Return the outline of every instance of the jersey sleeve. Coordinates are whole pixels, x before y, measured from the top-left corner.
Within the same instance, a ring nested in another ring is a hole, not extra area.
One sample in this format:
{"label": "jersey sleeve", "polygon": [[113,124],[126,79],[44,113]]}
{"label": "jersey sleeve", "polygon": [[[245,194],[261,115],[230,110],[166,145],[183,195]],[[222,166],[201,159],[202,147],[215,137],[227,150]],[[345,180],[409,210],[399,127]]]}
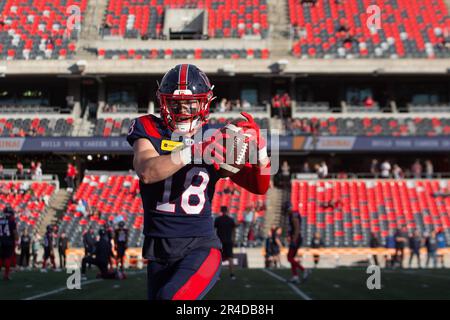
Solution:
{"label": "jersey sleeve", "polygon": [[[259,194],[261,195],[266,193],[269,187],[270,183],[270,175],[263,175],[261,172],[261,168],[257,165],[246,164],[244,168],[239,171],[238,173],[231,177],[231,180],[240,186],[251,192],[255,194]],[[267,166],[268,169],[270,167],[270,163]]]}
{"label": "jersey sleeve", "polygon": [[137,118],[132,121],[128,132],[127,139],[128,143],[133,147],[134,142],[140,138],[144,138],[150,141],[156,150],[161,154],[161,134],[158,129],[158,127],[155,121],[151,115],[148,115]]}

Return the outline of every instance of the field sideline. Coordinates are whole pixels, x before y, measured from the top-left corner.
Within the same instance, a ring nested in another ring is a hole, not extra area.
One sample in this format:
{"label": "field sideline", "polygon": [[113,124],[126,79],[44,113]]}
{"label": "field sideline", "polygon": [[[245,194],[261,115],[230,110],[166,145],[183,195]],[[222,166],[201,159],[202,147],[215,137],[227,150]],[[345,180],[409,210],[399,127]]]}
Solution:
{"label": "field sideline", "polygon": [[[272,270],[268,272],[263,269],[241,269],[236,272],[238,279],[233,281],[228,276],[227,269],[223,271],[221,279],[205,299],[215,300],[247,299],[275,300],[296,299],[300,300],[343,299],[450,299],[450,271],[447,269],[381,270],[381,290],[369,290],[366,286],[367,275],[365,268],[343,268],[339,269],[315,269],[305,283],[298,285],[289,284],[282,280],[289,277],[289,269]],[[66,290],[66,283],[67,275],[63,272],[53,272],[43,273],[36,271],[24,271],[12,273],[13,280],[1,283],[0,299],[32,299],[67,300],[78,299],[83,300],[108,299],[121,300],[146,298],[145,286],[146,276],[145,271],[129,271],[127,280],[101,280],[95,279],[95,271],[90,271],[87,282],[83,282],[81,290]]]}

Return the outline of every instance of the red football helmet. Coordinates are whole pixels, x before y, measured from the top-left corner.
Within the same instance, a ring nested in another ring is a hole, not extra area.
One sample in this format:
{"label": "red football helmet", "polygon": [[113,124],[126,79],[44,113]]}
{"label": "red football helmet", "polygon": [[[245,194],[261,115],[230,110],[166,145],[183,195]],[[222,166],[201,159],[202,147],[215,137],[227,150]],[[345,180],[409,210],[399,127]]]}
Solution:
{"label": "red football helmet", "polygon": [[208,78],[204,72],[194,65],[188,64],[182,64],[176,66],[165,74],[157,90],[157,97],[159,101],[161,112],[161,116],[167,126],[173,131],[178,131],[184,133],[190,133],[205,124],[208,120],[210,103],[214,99],[212,90],[213,89]]}

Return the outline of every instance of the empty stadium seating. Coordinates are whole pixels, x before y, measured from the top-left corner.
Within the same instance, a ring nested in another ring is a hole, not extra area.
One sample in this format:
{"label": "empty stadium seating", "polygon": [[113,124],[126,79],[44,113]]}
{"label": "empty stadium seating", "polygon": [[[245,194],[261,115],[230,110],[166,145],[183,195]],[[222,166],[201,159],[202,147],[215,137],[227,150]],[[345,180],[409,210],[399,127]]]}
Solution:
{"label": "empty stadium seating", "polygon": [[[104,119],[98,119],[93,133],[94,136],[101,136],[105,137],[114,136],[123,136],[127,135],[130,124],[132,119],[128,118],[122,119],[117,119],[108,118]],[[234,119],[222,118],[212,118],[209,122],[210,128],[218,128],[223,126],[229,121],[235,120]],[[256,118],[255,121],[264,129],[269,128],[269,118],[262,119]],[[1,127],[1,121],[0,123],[0,129]]]}
{"label": "empty stadium seating", "polygon": [[[139,194],[139,181],[137,176],[127,175],[91,175],[87,174],[73,196],[74,202],[69,204],[68,208],[60,223],[60,232],[64,232],[69,235],[72,246],[82,247],[82,234],[90,227],[96,229],[114,222],[118,216],[122,216],[130,232],[129,237],[129,247],[136,247],[142,245],[143,210],[141,198]],[[222,179],[216,185],[216,193],[212,203],[212,210],[214,214],[218,214],[222,205],[228,206],[231,215],[239,221],[243,220],[243,213],[247,206],[258,202],[265,203],[265,196],[255,195],[235,185],[229,180]],[[93,216],[85,216],[77,210],[77,205],[80,198],[89,202]],[[256,214],[256,219],[261,222],[266,211],[260,209]],[[227,188],[230,192],[224,192]]]}
{"label": "empty stadium seating", "polygon": [[269,59],[269,49],[200,49],[202,48],[194,49],[149,49],[107,50],[101,48],[96,50],[96,52],[98,59],[112,59],[123,60],[132,59],[136,60],[155,59]]}
{"label": "empty stadium seating", "polygon": [[[316,6],[305,6],[298,0],[288,0],[290,21],[294,31],[294,36],[297,40],[292,47],[293,56],[304,58],[441,58],[450,57],[450,50],[441,45],[445,28],[449,27],[449,16],[444,0],[421,1],[417,0],[345,0],[338,4],[334,1],[318,0]],[[381,24],[378,29],[373,22],[373,12],[368,14],[365,9],[372,5],[378,5],[381,11]],[[342,25],[349,29],[349,37],[346,30],[337,31]],[[370,28],[366,25],[371,22]]]}
{"label": "empty stadium seating", "polygon": [[[47,182],[14,182],[10,181],[8,182],[0,182],[0,211],[2,211],[6,204],[10,204],[16,213],[15,218],[18,226],[18,230],[21,232],[26,228],[30,231],[41,222],[45,208],[45,203],[42,198],[46,196],[49,200],[55,191],[55,185]],[[28,184],[28,191],[24,193],[21,192],[21,185],[24,183]]]}
{"label": "empty stadium seating", "polygon": [[19,59],[66,59],[73,58],[76,50],[76,46],[75,42],[78,36],[78,32],[75,28],[71,29],[67,27],[67,20],[73,21],[69,17],[73,12],[68,13],[67,10],[71,5],[75,5],[79,7],[81,15],[81,23],[83,20],[83,14],[86,9],[88,0],[44,0],[40,1],[32,0],[6,0],[0,2],[0,59],[14,60]]}
{"label": "empty stadium seating", "polygon": [[193,8],[206,9],[208,16],[208,36],[212,38],[238,38],[244,35],[261,35],[264,39],[267,35],[268,30],[267,7],[266,0],[234,0],[230,1],[218,0],[197,1],[183,0],[110,0],[106,9],[104,20],[106,28],[103,29],[103,36],[121,36],[127,38],[137,38],[145,36],[151,39],[159,39],[162,35],[165,8]]}
{"label": "empty stadium seating", "polygon": [[326,246],[347,247],[351,246],[362,247],[369,246],[370,232],[375,232],[381,240],[381,244],[385,246],[385,237],[390,233],[403,226],[407,226],[410,231],[416,228],[421,232],[428,232],[442,228],[446,236],[447,244],[450,240],[450,197],[444,197],[438,193],[450,193],[450,180],[422,180],[412,181],[408,180],[396,181],[387,180],[383,181],[374,180],[370,181],[357,180],[339,181],[304,181],[296,180],[292,182],[291,199],[293,210],[298,210],[305,222],[302,226],[306,241],[305,245],[309,245],[315,232],[320,232]]}
{"label": "empty stadium seating", "polygon": [[286,120],[286,134],[299,135],[317,133],[318,135],[331,136],[341,135],[360,136],[425,136],[450,135],[450,118],[396,118],[392,117],[386,118],[371,118],[367,117],[361,118],[343,118],[326,117],[322,118],[299,118]]}
{"label": "empty stadium seating", "polygon": [[123,136],[127,135],[131,122],[131,118],[119,119],[105,118],[107,119],[98,119],[94,131],[94,136],[101,136],[105,137],[112,136]]}
{"label": "empty stadium seating", "polygon": [[72,136],[74,119],[70,118],[49,119],[38,117],[35,118],[22,119],[20,118],[14,119],[0,118],[0,136],[7,137],[43,136],[49,137],[60,136]]}

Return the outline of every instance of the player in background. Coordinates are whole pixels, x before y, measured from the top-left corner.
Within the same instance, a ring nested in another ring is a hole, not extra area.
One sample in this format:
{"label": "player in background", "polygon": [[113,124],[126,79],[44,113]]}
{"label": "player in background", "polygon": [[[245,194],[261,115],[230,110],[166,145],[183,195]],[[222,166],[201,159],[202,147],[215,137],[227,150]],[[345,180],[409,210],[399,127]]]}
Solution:
{"label": "player in background", "polygon": [[234,220],[227,214],[228,210],[228,207],[222,205],[221,210],[222,215],[216,218],[214,222],[214,226],[222,245],[222,260],[228,260],[230,277],[234,281],[236,278],[233,272],[233,239],[235,239],[235,231],[236,225]]}
{"label": "player in background", "polygon": [[115,231],[114,238],[114,242],[115,250],[117,254],[117,262],[118,266],[120,263],[120,269],[122,273],[124,270],[124,258],[127,247],[128,239],[128,230],[129,229],[125,228],[125,224],[122,220],[118,223],[118,227]]}
{"label": "player in background", "polygon": [[5,268],[4,273],[3,280],[10,280],[10,272],[11,262],[12,258],[15,253],[15,245],[18,240],[18,236],[16,224],[14,217],[14,210],[10,206],[6,206],[0,215],[0,271],[3,266]]}
{"label": "player in background", "polygon": [[289,282],[296,283],[300,283],[297,270],[301,270],[303,274],[303,280],[306,280],[308,276],[308,270],[301,265],[296,259],[297,253],[302,241],[300,229],[301,227],[301,218],[299,212],[296,211],[294,212],[289,204],[287,207],[289,222],[288,236],[289,244],[289,248],[287,256],[287,260],[291,265],[291,273],[292,277]]}
{"label": "player in background", "polygon": [[[202,134],[208,128],[207,124],[210,104],[213,99],[213,87],[205,74],[194,65],[184,64],[176,66],[165,74],[158,88],[157,92],[161,113],[161,118],[151,115],[142,116],[132,121],[127,139],[134,150],[133,166],[140,179],[140,188],[144,211],[144,232],[143,257],[149,260],[147,272],[148,299],[179,300],[191,300],[202,299],[219,278],[221,261],[220,242],[215,234],[211,210],[211,202],[214,195],[215,185],[220,178],[218,171],[226,153],[225,147],[217,142],[223,138],[218,130],[211,138],[203,138]],[[269,186],[270,176],[262,173],[264,168],[269,168],[270,162],[264,140],[260,134],[259,128],[249,114],[244,114],[245,119],[238,125],[249,132],[253,132],[252,139],[258,144],[258,164],[248,164],[230,179],[255,194],[265,194]],[[210,154],[208,161],[195,161],[206,154]]]}
{"label": "player in background", "polygon": [[96,265],[100,271],[97,275],[97,278],[108,279],[122,279],[122,275],[118,272],[114,272],[112,269],[108,269],[111,251],[111,241],[105,229],[101,228],[98,232],[98,241],[95,242],[94,250],[92,255],[86,256],[82,259],[82,265],[81,272],[85,281],[86,279],[86,265]]}
{"label": "player in background", "polygon": [[43,242],[44,251],[41,271],[46,273],[46,264],[48,259],[50,259],[52,265],[54,270],[56,270],[56,266],[54,254],[54,242],[53,227],[50,225],[48,225],[46,230],[46,234],[44,235]]}

